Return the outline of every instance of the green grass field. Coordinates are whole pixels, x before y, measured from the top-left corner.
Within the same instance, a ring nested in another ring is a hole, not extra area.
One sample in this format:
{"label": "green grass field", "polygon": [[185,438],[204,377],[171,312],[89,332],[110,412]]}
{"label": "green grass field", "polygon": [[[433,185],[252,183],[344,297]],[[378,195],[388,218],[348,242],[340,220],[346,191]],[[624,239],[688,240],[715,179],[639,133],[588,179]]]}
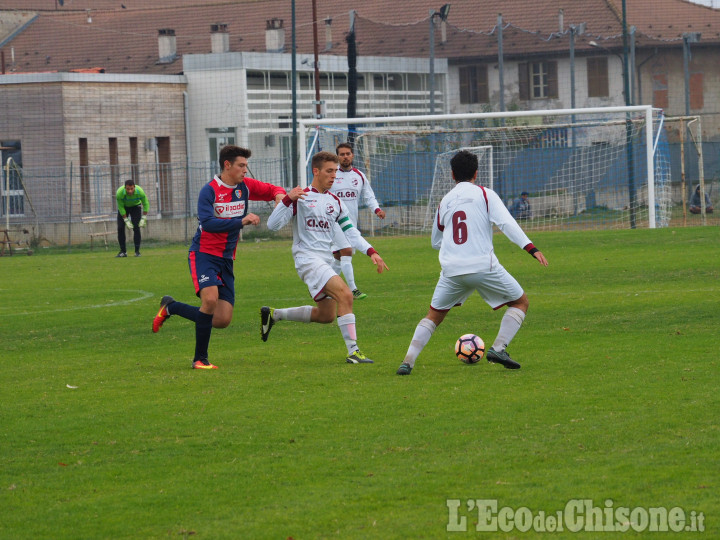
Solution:
{"label": "green grass field", "polygon": [[[264,303],[276,307],[310,304],[306,289],[294,271],[288,241],[242,243],[238,250],[235,318],[230,328],[214,331],[209,358],[220,370],[191,371],[195,327],[173,316],[156,336],[150,326],[162,294],[196,303],[187,269],[185,246],[148,247],[141,258],[114,259],[114,252],[52,252],[0,258],[0,335],[3,363],[0,417],[0,539],[114,538],[303,539],[329,538],[631,538],[648,536],[649,532],[510,532],[477,533],[473,499],[495,499],[498,506],[556,515],[575,499],[589,499],[599,508],[678,508],[704,518],[705,533],[652,533],[651,538],[720,537],[720,393],[720,317],[720,228],[706,228],[531,234],[551,263],[544,268],[500,235],[495,239],[498,257],[529,293],[531,311],[509,351],[524,367],[516,372],[483,362],[467,367],[453,356],[455,338],[472,331],[492,344],[501,317],[476,296],[450,314],[434,335],[410,377],[395,376],[418,320],[426,313],[440,267],[428,238],[378,238],[374,243],[391,269],[378,276],[367,257],[355,256],[356,278],[369,298],[356,304],[360,347],[377,362],[373,365],[348,365],[338,326],[278,322],[266,344],[259,338],[258,311]],[[461,501],[453,516],[447,500]]]}

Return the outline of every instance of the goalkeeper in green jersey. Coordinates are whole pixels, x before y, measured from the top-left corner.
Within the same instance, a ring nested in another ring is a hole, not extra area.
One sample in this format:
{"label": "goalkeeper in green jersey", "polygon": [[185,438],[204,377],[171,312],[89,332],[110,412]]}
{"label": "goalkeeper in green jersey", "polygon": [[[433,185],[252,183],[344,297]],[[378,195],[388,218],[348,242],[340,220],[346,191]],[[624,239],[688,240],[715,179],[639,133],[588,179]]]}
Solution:
{"label": "goalkeeper in green jersey", "polygon": [[136,186],[133,180],[127,180],[124,185],[117,190],[116,195],[118,211],[117,218],[118,240],[120,251],[116,257],[127,257],[126,248],[126,240],[125,227],[133,230],[133,238],[136,257],[140,256],[141,237],[140,228],[145,227],[146,223],[146,219],[149,209],[149,201],[144,191],[140,186]]}

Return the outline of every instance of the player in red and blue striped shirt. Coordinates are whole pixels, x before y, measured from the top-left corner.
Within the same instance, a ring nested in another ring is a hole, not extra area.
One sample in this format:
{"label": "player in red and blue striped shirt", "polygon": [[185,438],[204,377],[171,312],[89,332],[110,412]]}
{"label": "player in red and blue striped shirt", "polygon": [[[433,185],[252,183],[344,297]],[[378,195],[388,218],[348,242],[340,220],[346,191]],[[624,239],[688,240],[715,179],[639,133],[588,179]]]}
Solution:
{"label": "player in red and blue striped shirt", "polygon": [[259,216],[248,212],[248,200],[280,202],[286,194],[285,190],[278,186],[245,177],[251,150],[229,145],[222,148],[219,157],[222,173],[214,178],[200,190],[198,201],[198,227],[189,251],[189,266],[196,293],[201,299],[201,307],[190,305],[175,301],[171,296],[164,296],[161,301],[161,307],[153,322],[153,332],[157,332],[169,316],[177,314],[196,323],[196,347],[192,367],[196,369],[217,369],[208,359],[208,347],[212,328],[225,328],[231,323],[235,296],[233,265],[240,231],[245,225],[257,225],[261,222]]}

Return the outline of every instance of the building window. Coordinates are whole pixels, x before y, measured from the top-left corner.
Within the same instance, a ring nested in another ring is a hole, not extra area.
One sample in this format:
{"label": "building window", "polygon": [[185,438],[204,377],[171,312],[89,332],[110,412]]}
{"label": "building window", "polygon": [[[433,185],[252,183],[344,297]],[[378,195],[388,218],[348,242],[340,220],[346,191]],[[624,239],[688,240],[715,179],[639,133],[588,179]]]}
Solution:
{"label": "building window", "polygon": [[88,142],[87,138],[79,138],[79,162],[81,213],[91,213],[90,186],[89,155]]}
{"label": "building window", "polygon": [[690,109],[695,110],[700,110],[704,108],[704,100],[703,85],[704,75],[700,72],[690,73],[689,88],[689,93]]}
{"label": "building window", "polygon": [[606,57],[587,58],[587,75],[588,97],[609,97],[608,69],[608,61]]}
{"label": "building window", "polygon": [[657,108],[666,109],[668,108],[668,82],[667,73],[654,73],[652,76],[653,102],[653,106]]}
{"label": "building window", "polygon": [[540,61],[542,62],[519,63],[519,92],[521,100],[558,98],[557,62],[553,61]]}
{"label": "building window", "polygon": [[220,151],[224,146],[236,144],[236,133],[235,128],[227,127],[223,128],[218,128],[208,129],[207,132],[209,144],[209,154],[212,167],[216,167],[218,172],[222,172],[222,168],[219,162],[219,157]]}
{"label": "building window", "polygon": [[483,65],[461,66],[459,70],[460,104],[467,104],[488,103],[489,101],[487,66]]}
{"label": "building window", "polygon": [[156,137],[157,147],[158,186],[159,190],[158,213],[171,213],[173,209],[172,188],[172,172],[171,165],[172,161],[171,154],[170,137]]}
{"label": "building window", "polygon": [[[109,160],[111,184],[111,188],[114,192],[119,187],[120,181],[119,152],[117,138],[108,138],[109,150]],[[116,204],[114,200],[113,204]]]}
{"label": "building window", "polygon": [[[24,191],[20,174],[22,167],[22,156],[21,141],[17,140],[0,141],[0,157],[2,165],[2,196],[0,199],[0,215],[5,216],[6,209],[8,216],[24,216]],[[8,172],[7,167],[9,158],[13,158]]]}
{"label": "building window", "polygon": [[131,178],[137,185],[139,182],[139,165],[138,142],[138,137],[129,137],[130,156],[131,174]]}

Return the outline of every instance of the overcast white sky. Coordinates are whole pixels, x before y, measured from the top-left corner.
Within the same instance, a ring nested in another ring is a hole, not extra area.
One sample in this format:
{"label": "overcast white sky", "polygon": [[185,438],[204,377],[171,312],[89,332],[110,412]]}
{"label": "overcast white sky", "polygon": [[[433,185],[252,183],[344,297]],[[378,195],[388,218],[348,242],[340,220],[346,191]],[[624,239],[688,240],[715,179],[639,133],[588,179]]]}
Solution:
{"label": "overcast white sky", "polygon": [[715,8],[720,8],[720,0],[688,0],[694,3],[703,5]]}

